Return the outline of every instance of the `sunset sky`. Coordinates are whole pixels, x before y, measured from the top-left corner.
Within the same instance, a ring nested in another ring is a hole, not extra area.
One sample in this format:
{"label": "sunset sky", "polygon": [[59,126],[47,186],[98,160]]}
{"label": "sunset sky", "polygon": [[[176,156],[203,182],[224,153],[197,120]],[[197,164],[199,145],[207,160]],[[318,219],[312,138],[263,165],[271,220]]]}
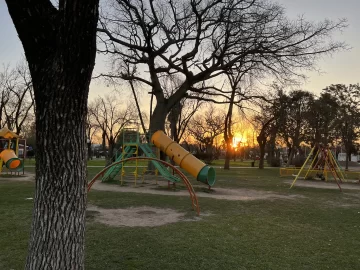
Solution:
{"label": "sunset sky", "polygon": [[[321,69],[322,73],[313,72],[307,73],[308,79],[301,88],[317,93],[326,86],[336,83],[342,83],[346,84],[359,82],[360,67],[359,63],[360,57],[360,16],[357,14],[360,9],[360,1],[356,0],[346,0],[342,1],[334,0],[278,0],[277,2],[285,6],[287,15],[291,18],[295,18],[299,15],[304,15],[306,19],[313,21],[318,21],[327,18],[334,20],[341,18],[347,18],[349,26],[343,33],[333,37],[336,40],[346,41],[352,50],[338,53],[330,57],[326,57],[318,62],[318,67]],[[4,1],[0,1],[0,34],[1,38],[0,47],[0,64],[9,64],[14,65],[20,60],[23,53],[23,49],[9,15]],[[110,92],[110,89],[98,83],[92,83],[91,88],[90,99],[105,92]],[[95,72],[101,72],[105,66],[101,58],[97,58],[97,62],[95,68]]]}

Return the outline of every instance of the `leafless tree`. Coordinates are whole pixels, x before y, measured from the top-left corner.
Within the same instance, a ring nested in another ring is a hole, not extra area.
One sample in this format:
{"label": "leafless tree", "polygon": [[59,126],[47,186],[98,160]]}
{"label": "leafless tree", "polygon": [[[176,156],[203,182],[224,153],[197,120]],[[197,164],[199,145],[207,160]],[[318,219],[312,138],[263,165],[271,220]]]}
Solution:
{"label": "leafless tree", "polygon": [[224,131],[224,121],[225,113],[221,110],[217,109],[211,105],[204,113],[195,115],[190,121],[188,126],[187,131],[197,142],[199,146],[200,152],[208,154],[212,159],[214,155],[213,151],[214,141],[217,136],[221,135]]}
{"label": "leafless tree", "polygon": [[129,104],[125,105],[118,99],[114,98],[113,95],[108,95],[104,97],[99,97],[91,103],[89,105],[89,121],[92,125],[92,126],[97,128],[102,135],[103,141],[103,146],[107,143],[109,147],[109,151],[107,157],[108,162],[106,163],[111,163],[111,159],[113,156],[114,147],[117,140],[123,128],[130,124],[133,124],[137,119],[137,114],[133,107],[133,104]]}
{"label": "leafless tree", "polygon": [[[216,77],[235,67],[241,70],[246,70],[255,63],[258,71],[267,74],[271,73],[281,80],[299,75],[296,71],[300,69],[313,69],[318,57],[345,48],[342,42],[332,42],[330,38],[333,32],[345,27],[345,20],[334,22],[327,20],[317,23],[311,23],[302,18],[292,21],[286,18],[283,7],[267,1],[257,0],[235,0],[231,1],[211,0],[198,1],[194,0],[175,1],[171,0],[146,1],[142,0],[108,0],[103,9],[98,36],[101,43],[100,53],[109,54],[113,62],[111,72],[101,75],[126,80],[135,80],[147,86],[155,97],[157,102],[151,117],[151,130],[164,129],[166,117],[170,110],[185,97],[220,103],[228,103],[231,92],[216,88]],[[161,77],[176,74],[182,81],[176,91],[168,97],[161,82]],[[203,96],[192,96],[201,92]],[[130,73],[126,67],[131,65]]]}
{"label": "leafless tree", "polygon": [[87,171],[85,159],[86,155],[86,121],[89,86],[96,56],[96,29],[98,18],[98,0],[78,1],[61,0],[56,8],[50,0],[37,1],[33,0],[6,0],[7,7],[23,46],[28,63],[33,85],[36,109],[36,139],[37,143],[36,164],[36,184],[32,226],[27,259],[25,269],[84,269],[85,253],[85,217],[87,196]]}
{"label": "leafless tree", "polygon": [[[129,80],[128,82],[131,88],[131,89],[136,107],[137,112],[139,121],[143,131],[143,134],[147,134],[146,123],[147,118],[147,114],[142,110],[141,110],[139,98],[138,96],[139,94],[135,87],[137,83],[137,81]],[[147,140],[149,140],[148,136],[145,136]]]}
{"label": "leafless tree", "polygon": [[[204,103],[201,99],[194,99],[187,97],[185,97],[174,105],[170,110],[167,116],[167,120],[169,129],[168,133],[173,140],[179,143],[185,132],[188,124],[191,119]],[[160,81],[163,86],[165,97],[167,98],[175,93],[181,85],[182,81],[177,75],[168,75],[160,78]],[[198,97],[202,94],[197,94]]]}
{"label": "leafless tree", "polygon": [[0,72],[0,82],[1,100],[0,102],[1,126],[7,126],[10,130],[14,130],[18,135],[22,130],[24,125],[30,116],[31,117],[34,102],[33,89],[30,74],[25,62],[22,62],[14,68],[4,67],[2,72]]}
{"label": "leafless tree", "polygon": [[270,104],[263,104],[260,113],[254,115],[253,120],[254,129],[258,131],[258,134],[256,138],[259,145],[260,152],[259,169],[264,169],[264,164],[265,148],[267,143],[268,143],[273,132],[273,129],[276,128],[276,116],[274,115],[272,110],[270,110],[271,106]]}
{"label": "leafless tree", "polygon": [[253,66],[249,66],[248,70],[240,70],[235,68],[227,72],[227,83],[226,85],[230,93],[228,101],[228,108],[225,119],[224,139],[226,146],[226,153],[225,158],[224,169],[230,169],[230,161],[233,150],[234,150],[232,144],[234,136],[232,131],[233,125],[233,111],[235,106],[239,111],[242,116],[245,116],[245,111],[251,107],[251,105],[255,105],[262,100],[266,100],[266,98],[258,92],[256,88],[252,86],[252,81],[255,76],[256,68],[255,63]]}
{"label": "leafless tree", "polygon": [[[108,86],[111,85],[118,94],[124,96],[124,88],[130,87],[131,93],[138,116],[139,121],[143,132],[143,134],[147,134],[148,130],[145,126],[149,123],[147,113],[141,109],[141,95],[142,85],[136,80],[125,80],[125,85],[123,80],[115,76],[107,76],[103,78]],[[126,73],[130,74],[136,71],[132,67],[128,62],[124,67],[126,69]],[[146,137],[147,141],[149,139],[147,135]],[[98,76],[94,77],[98,79]]]}
{"label": "leafless tree", "polygon": [[187,128],[189,123],[193,117],[200,109],[204,103],[200,100],[196,100],[184,98],[171,109],[168,115],[167,119],[169,123],[170,133],[171,138],[178,143],[182,140]]}
{"label": "leafless tree", "polygon": [[0,72],[0,89],[1,93],[0,106],[0,126],[2,127],[6,126],[6,122],[5,115],[4,110],[5,112],[5,107],[7,104],[10,98],[10,89],[13,89],[15,86],[15,80],[13,72],[10,70],[10,66],[4,66],[2,72]]}

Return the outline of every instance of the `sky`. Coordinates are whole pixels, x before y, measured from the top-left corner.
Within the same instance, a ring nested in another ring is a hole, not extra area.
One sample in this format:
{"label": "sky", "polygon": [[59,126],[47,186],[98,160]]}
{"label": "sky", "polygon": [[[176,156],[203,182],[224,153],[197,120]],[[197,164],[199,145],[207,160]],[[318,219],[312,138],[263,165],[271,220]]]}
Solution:
{"label": "sky", "polygon": [[[304,74],[309,78],[303,84],[301,88],[318,94],[322,89],[331,84],[341,83],[345,84],[356,83],[360,82],[360,66],[359,62],[360,58],[360,16],[357,15],[360,8],[360,0],[354,0],[278,0],[276,1],[285,7],[287,15],[291,18],[295,18],[299,15],[303,15],[306,19],[314,22],[326,19],[336,20],[340,18],[347,18],[349,26],[341,33],[334,35],[334,40],[345,41],[351,48],[351,50],[337,53],[330,57],[326,57],[318,62],[317,66],[322,72],[308,72]],[[22,57],[23,53],[23,48],[10,17],[4,0],[0,0],[0,65],[5,64],[15,65]],[[111,89],[99,83],[92,83],[90,87],[90,100],[104,93],[109,93]],[[95,72],[101,72],[105,66],[101,58],[97,58],[95,68]]]}

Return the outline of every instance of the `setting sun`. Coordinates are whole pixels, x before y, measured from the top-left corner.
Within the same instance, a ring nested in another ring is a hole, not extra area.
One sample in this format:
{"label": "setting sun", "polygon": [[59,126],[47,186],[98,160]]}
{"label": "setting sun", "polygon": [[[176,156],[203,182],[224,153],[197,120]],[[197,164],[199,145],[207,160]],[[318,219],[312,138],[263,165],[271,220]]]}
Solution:
{"label": "setting sun", "polygon": [[244,137],[237,135],[233,138],[233,142],[232,144],[234,148],[238,147],[239,145],[240,143],[240,145],[247,142],[247,139]]}

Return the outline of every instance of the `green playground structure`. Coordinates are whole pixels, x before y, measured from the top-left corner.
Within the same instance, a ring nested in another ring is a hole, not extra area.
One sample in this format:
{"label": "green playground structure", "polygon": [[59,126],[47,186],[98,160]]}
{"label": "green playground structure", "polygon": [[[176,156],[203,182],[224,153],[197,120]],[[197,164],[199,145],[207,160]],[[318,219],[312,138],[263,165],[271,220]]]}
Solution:
{"label": "green playground structure", "polygon": [[[114,159],[115,163],[128,158],[139,157],[140,150],[145,157],[156,159],[158,157],[155,153],[156,149],[160,149],[165,153],[176,163],[192,175],[199,181],[213,187],[215,180],[215,170],[198,159],[184,149],[179,145],[166,136],[163,132],[159,131],[155,132],[151,138],[152,143],[148,143],[146,136],[150,139],[150,134],[140,134],[138,129],[125,128],[122,132],[123,139],[122,152],[115,154]],[[174,175],[172,170],[170,170],[160,162],[154,160],[150,160],[154,167],[156,175],[160,174],[164,178],[172,183],[176,183],[182,181],[179,177]],[[114,180],[116,176],[120,174],[122,183],[122,177],[125,173],[124,167],[124,163],[120,162],[106,171],[102,177],[102,182]],[[136,159],[134,175],[136,180],[138,174],[138,162]]]}
{"label": "green playground structure", "polygon": [[[129,128],[124,128],[122,132],[123,134],[123,140],[122,151],[119,153],[115,153],[115,162],[117,162],[128,158],[135,157],[139,157],[139,150],[141,150],[146,157],[153,158],[157,158],[156,154],[152,150],[153,145],[147,143],[145,135],[138,132],[138,130]],[[170,171],[162,164],[156,161],[151,161],[155,168],[157,173],[167,180],[174,183],[180,182],[180,179],[176,176]],[[120,163],[117,165],[112,167],[108,170],[106,172],[102,178],[102,182],[114,180],[116,176],[120,174],[124,174],[124,163]],[[138,164],[136,161],[135,165],[135,169],[134,174],[136,178],[138,175]]]}

